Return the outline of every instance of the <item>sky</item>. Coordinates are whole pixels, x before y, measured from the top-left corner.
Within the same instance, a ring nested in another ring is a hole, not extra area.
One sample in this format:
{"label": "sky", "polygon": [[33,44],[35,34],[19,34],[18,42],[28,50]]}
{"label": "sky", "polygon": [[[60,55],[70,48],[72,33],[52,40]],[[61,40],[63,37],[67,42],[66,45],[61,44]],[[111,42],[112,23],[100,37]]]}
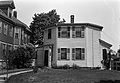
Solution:
{"label": "sky", "polygon": [[39,14],[44,12],[46,13],[52,10],[52,9],[56,9],[57,13],[59,14],[61,19],[64,18],[68,24],[70,21],[70,15],[74,15],[75,17],[75,22],[78,23],[91,23],[99,25],[104,27],[101,33],[101,39],[113,45],[112,48],[113,50],[117,51],[119,47],[120,43],[120,0],[13,0],[15,4],[16,8],[15,10],[17,11],[18,15],[18,19],[25,23],[29,26],[32,21],[32,17],[33,17],[35,13],[39,13]]}

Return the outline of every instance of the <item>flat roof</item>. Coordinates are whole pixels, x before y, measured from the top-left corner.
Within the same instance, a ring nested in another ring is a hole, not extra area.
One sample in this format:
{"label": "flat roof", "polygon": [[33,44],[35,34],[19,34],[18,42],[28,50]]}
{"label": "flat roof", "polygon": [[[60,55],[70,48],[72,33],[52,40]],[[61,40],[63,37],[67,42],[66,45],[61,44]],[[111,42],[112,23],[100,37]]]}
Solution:
{"label": "flat roof", "polygon": [[91,23],[57,23],[56,26],[78,26],[82,25],[91,26],[96,29],[102,30],[103,28],[103,26],[98,25]]}
{"label": "flat roof", "polygon": [[103,40],[99,39],[100,44],[105,47],[109,48],[112,47],[112,44],[109,43]]}
{"label": "flat roof", "polygon": [[15,9],[15,6],[13,1],[0,1],[0,5],[1,7],[6,6],[8,6],[12,8],[13,9]]}

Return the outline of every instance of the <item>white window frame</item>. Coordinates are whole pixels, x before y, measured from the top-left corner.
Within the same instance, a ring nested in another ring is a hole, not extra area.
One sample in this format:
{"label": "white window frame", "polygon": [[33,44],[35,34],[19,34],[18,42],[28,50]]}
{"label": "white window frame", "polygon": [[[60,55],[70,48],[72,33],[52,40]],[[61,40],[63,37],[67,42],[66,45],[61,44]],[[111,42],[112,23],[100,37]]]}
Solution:
{"label": "white window frame", "polygon": [[[73,26],[72,29],[72,38],[81,38],[85,38],[85,27],[83,26]],[[79,31],[80,34],[79,35],[81,36],[77,37],[76,33],[78,32],[76,31]],[[78,28],[79,30],[77,30]]]}
{"label": "white window frame", "polygon": [[[58,60],[70,60],[70,48],[58,48]],[[66,59],[62,59],[61,56],[62,58],[61,54],[61,50],[64,49],[68,50],[67,51]]]}
{"label": "white window frame", "polygon": [[[72,48],[72,60],[81,60],[85,60],[85,48]],[[80,49],[80,54],[81,52],[80,57],[79,59],[78,59],[76,53],[77,55],[76,50],[76,49]]]}
{"label": "white window frame", "polygon": [[0,20],[0,33],[2,33],[2,22]]}
{"label": "white window frame", "polygon": [[13,36],[13,26],[9,25],[9,34],[12,38]]}
{"label": "white window frame", "polygon": [[[2,43],[2,51],[5,50],[5,56],[7,53],[7,44]],[[4,53],[3,54],[4,56]]]}
{"label": "white window frame", "polygon": [[[60,26],[59,28],[58,26],[58,38],[70,38],[70,27],[68,26],[62,27],[64,26]],[[62,35],[63,31],[66,32],[62,29],[66,29],[67,28],[66,34],[67,33],[66,35],[68,36],[64,37]]]}
{"label": "white window frame", "polygon": [[[15,34],[14,38],[16,39],[19,39],[19,28],[16,28],[15,26]],[[16,38],[16,34],[18,34],[17,38]]]}
{"label": "white window frame", "polygon": [[8,25],[9,24],[4,23],[4,34],[7,35]]}

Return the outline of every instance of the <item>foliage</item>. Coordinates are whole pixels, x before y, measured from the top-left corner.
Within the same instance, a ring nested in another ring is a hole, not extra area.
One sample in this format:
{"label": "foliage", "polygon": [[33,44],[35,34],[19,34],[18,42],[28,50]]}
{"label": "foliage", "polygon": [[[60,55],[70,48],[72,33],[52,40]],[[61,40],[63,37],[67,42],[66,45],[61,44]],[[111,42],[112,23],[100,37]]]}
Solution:
{"label": "foliage", "polygon": [[27,68],[31,66],[32,59],[35,54],[35,52],[34,48],[29,46],[30,45],[25,45],[23,46],[19,46],[17,49],[13,50],[13,51],[10,56],[9,58],[8,56],[8,59],[9,67],[18,68]]}
{"label": "foliage", "polygon": [[111,63],[111,57],[112,55],[111,54],[112,50],[109,50],[109,53],[105,56],[107,56],[107,58],[102,60],[101,62],[105,67],[107,70],[110,69],[110,64],[111,66],[110,61]]}
{"label": "foliage", "polygon": [[30,29],[32,32],[31,38],[30,39],[31,43],[36,44],[42,45],[43,44],[43,40],[44,30],[49,27],[55,26],[57,22],[58,23],[60,19],[59,17],[61,16],[57,15],[57,14],[56,10],[53,10],[47,13],[35,14],[34,15],[32,23],[31,21]]}
{"label": "foliage", "polygon": [[70,66],[67,64],[59,66],[53,66],[54,69],[70,69]]}
{"label": "foliage", "polygon": [[72,66],[73,69],[80,69],[80,67],[78,65],[74,64]]}

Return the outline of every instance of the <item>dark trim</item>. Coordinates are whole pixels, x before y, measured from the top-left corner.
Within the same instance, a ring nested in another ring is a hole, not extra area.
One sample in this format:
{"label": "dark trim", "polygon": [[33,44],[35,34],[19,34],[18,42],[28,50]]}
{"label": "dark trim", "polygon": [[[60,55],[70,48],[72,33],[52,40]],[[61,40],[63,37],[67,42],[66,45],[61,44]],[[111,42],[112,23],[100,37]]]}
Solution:
{"label": "dark trim", "polygon": [[112,44],[110,44],[100,39],[99,40],[100,44],[105,47],[109,48],[112,47]]}
{"label": "dark trim", "polygon": [[52,46],[55,44],[49,44],[45,45],[41,45],[37,47],[36,48],[36,49],[39,48],[47,46],[51,47],[50,46],[54,47]]}
{"label": "dark trim", "polygon": [[89,23],[59,23],[55,25],[58,26],[81,26],[79,25],[91,26],[100,30],[104,29],[103,28],[103,27],[95,24]]}

